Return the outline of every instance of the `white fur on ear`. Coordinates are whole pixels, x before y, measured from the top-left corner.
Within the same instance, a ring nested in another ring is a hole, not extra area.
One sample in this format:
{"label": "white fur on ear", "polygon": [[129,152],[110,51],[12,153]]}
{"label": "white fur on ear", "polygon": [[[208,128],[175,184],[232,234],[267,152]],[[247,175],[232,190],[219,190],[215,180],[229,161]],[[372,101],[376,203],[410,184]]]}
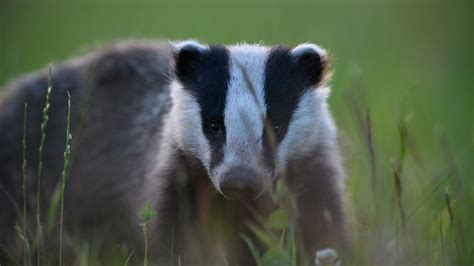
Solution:
{"label": "white fur on ear", "polygon": [[170,43],[175,47],[177,51],[180,51],[184,49],[194,49],[200,51],[205,51],[209,49],[210,48],[206,45],[204,45],[195,40],[190,39],[190,40],[181,41],[175,42]]}
{"label": "white fur on ear", "polygon": [[322,61],[326,61],[328,56],[326,50],[319,46],[315,44],[311,43],[304,43],[295,47],[291,50],[291,54],[296,57],[309,53],[317,53],[320,57]]}

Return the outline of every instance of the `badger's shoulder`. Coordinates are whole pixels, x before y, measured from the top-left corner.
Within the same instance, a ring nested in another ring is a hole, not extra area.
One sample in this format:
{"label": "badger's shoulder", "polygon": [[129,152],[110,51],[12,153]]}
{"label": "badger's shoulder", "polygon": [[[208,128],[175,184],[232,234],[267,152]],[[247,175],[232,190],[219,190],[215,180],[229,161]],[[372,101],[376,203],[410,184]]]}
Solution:
{"label": "badger's shoulder", "polygon": [[167,42],[155,41],[122,41],[87,49],[87,51],[73,58],[62,62],[52,63],[50,68],[46,67],[21,76],[7,83],[1,91],[0,102],[4,99],[16,94],[31,94],[30,97],[40,96],[44,96],[50,77],[52,86],[58,89],[64,87],[68,87],[72,90],[79,85],[83,85],[87,82],[90,85],[106,85],[135,82],[139,79],[143,81],[155,81],[168,80],[171,67],[172,49],[171,45]]}
{"label": "badger's shoulder", "polygon": [[125,41],[111,44],[101,48],[92,53],[89,65],[90,70],[94,70],[95,79],[99,85],[103,84],[135,81],[137,77],[143,82],[155,82],[168,81],[172,62],[172,46],[166,42]]}

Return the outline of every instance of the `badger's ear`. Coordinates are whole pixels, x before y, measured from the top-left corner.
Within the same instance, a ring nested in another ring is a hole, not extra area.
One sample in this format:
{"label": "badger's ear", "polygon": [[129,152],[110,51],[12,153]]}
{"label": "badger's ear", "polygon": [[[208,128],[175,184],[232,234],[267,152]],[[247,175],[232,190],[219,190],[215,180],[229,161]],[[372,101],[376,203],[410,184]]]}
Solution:
{"label": "badger's ear", "polygon": [[186,83],[196,78],[200,66],[204,55],[209,49],[209,47],[201,44],[193,40],[188,40],[172,44],[175,48],[175,52],[174,56],[175,60],[175,75],[181,82]]}
{"label": "badger's ear", "polygon": [[324,84],[328,81],[330,77],[329,64],[329,59],[326,51],[322,48],[314,44],[310,43],[304,43],[306,44],[301,44],[295,47],[291,50],[291,55],[295,61],[299,72],[303,75],[310,80],[311,84],[318,85],[318,86]]}

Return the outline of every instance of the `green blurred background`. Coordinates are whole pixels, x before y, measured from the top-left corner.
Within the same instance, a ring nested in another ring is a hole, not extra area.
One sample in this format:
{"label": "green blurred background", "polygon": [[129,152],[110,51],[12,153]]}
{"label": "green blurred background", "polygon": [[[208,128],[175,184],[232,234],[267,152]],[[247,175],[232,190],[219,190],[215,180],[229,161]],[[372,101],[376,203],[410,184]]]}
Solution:
{"label": "green blurred background", "polygon": [[[88,49],[104,42],[131,38],[146,39],[165,38],[176,40],[191,38],[210,43],[261,42],[268,45],[279,44],[293,45],[302,42],[314,42],[328,49],[332,55],[335,72],[332,84],[331,108],[342,133],[347,138],[346,163],[349,176],[349,193],[355,217],[355,228],[362,231],[362,219],[369,219],[369,224],[385,223],[390,233],[398,226],[390,159],[400,159],[401,146],[399,129],[400,121],[407,125],[409,140],[402,177],[403,199],[407,214],[414,213],[410,223],[416,233],[417,243],[428,244],[436,238],[432,232],[433,223],[446,207],[443,193],[451,195],[463,229],[466,257],[472,256],[474,213],[474,106],[474,8],[473,1],[343,1],[204,1],[111,1],[10,1],[0,0],[0,85],[23,74],[82,53]],[[384,211],[382,216],[371,211],[374,199],[370,194],[370,162],[366,143],[350,102],[355,102],[370,112],[377,167],[378,188]],[[440,188],[429,193],[444,176],[451,179]],[[417,207],[427,194],[430,200]]]}

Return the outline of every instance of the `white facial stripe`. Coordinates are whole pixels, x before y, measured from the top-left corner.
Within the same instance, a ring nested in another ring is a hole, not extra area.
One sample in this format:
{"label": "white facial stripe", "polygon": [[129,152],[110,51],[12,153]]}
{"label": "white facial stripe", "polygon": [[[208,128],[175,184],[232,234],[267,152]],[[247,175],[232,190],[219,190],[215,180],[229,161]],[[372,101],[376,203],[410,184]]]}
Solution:
{"label": "white facial stripe", "polygon": [[202,51],[205,51],[209,49],[209,46],[205,45],[202,44],[194,40],[191,39],[189,40],[174,42],[170,43],[178,50],[180,50],[184,47],[191,46],[189,47],[194,47]]}
{"label": "white facial stripe", "polygon": [[289,158],[295,159],[310,155],[319,144],[324,144],[323,142],[330,142],[335,140],[336,136],[336,127],[328,110],[326,101],[330,91],[326,86],[321,88],[308,90],[301,98],[289,124],[288,130],[283,140],[279,145],[277,154],[278,162],[278,170],[281,171],[285,166]]}
{"label": "white facial stripe", "polygon": [[[266,111],[264,97],[264,76],[266,59],[268,55],[268,48],[260,46],[250,45],[238,45],[229,48],[230,54],[230,78],[225,107],[224,119],[226,130],[226,142],[224,146],[224,161],[215,169],[215,173],[218,175],[234,166],[241,165],[246,165],[256,171],[262,171],[260,161],[262,154],[262,145],[263,119]],[[240,67],[243,67],[254,88],[249,87]]]}
{"label": "white facial stripe", "polygon": [[309,50],[311,50],[316,51],[323,60],[326,60],[328,56],[327,57],[327,53],[324,49],[317,45],[310,43],[304,43],[302,44],[301,44],[292,49],[292,53],[294,56],[298,56],[302,54],[303,54]]}
{"label": "white facial stripe", "polygon": [[187,91],[182,88],[182,85],[177,82],[173,82],[171,89],[171,95],[173,102],[173,106],[171,111],[173,114],[173,119],[170,126],[173,135],[179,148],[188,154],[194,156],[202,161],[205,168],[209,171],[210,167],[210,146],[202,130],[201,111],[199,104],[195,98]]}

